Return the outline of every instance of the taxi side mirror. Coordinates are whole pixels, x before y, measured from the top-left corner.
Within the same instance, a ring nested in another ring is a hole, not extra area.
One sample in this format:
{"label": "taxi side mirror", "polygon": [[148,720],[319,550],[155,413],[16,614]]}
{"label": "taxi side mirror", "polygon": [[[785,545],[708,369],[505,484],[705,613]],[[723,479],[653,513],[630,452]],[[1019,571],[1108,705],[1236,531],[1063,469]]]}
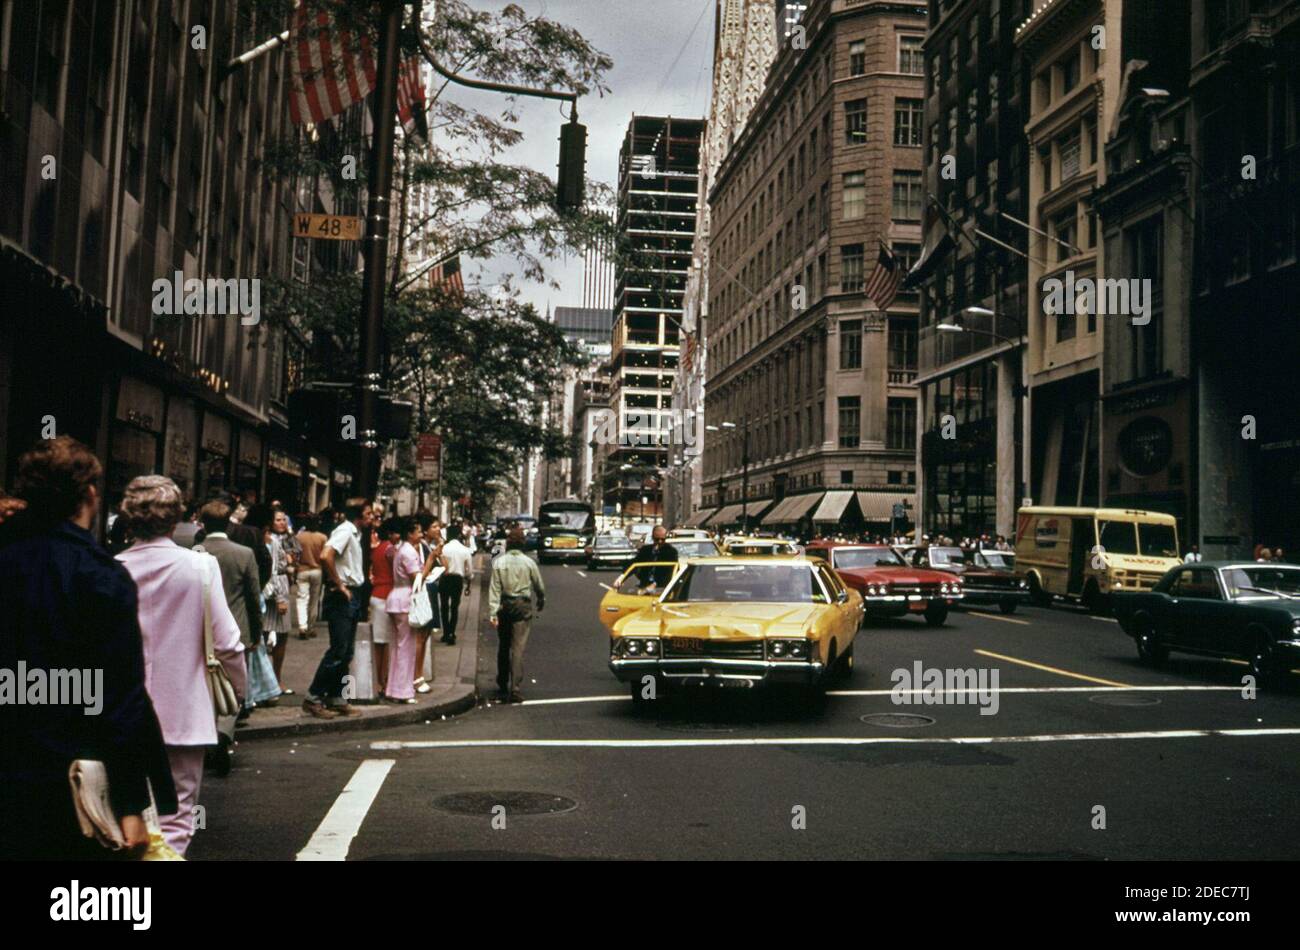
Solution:
{"label": "taxi side mirror", "polygon": [[838,603],[845,603],[848,601],[849,597],[847,590],[843,590],[838,593],[836,599]]}

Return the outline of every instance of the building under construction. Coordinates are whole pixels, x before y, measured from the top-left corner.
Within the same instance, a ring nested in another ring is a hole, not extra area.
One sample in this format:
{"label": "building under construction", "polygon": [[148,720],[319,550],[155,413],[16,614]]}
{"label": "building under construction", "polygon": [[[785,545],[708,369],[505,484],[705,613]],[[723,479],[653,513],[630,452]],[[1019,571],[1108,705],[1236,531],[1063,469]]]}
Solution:
{"label": "building under construction", "polygon": [[687,277],[691,266],[698,197],[698,175],[705,120],[633,115],[620,152],[618,204],[619,253],[616,263],[615,303],[611,360],[611,407],[617,420],[617,442],[605,458],[601,480],[607,514],[615,511],[632,520],[658,520],[662,513],[662,470],[666,462],[667,438],[672,429],[672,386],[678,363],[680,323]]}

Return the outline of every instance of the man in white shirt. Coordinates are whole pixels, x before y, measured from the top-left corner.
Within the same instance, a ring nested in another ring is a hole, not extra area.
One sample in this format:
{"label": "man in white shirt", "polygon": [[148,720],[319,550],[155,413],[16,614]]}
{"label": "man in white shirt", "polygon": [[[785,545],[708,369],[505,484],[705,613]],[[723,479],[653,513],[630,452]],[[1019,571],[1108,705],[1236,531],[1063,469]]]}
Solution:
{"label": "man in white shirt", "polygon": [[360,593],[366,580],[362,550],[362,532],[371,525],[372,509],[366,499],[352,498],[345,505],[346,519],[334,528],[321,552],[321,564],[326,588],[322,601],[322,615],[329,625],[330,644],[319,665],[303,704],[304,710],[316,718],[329,719],[360,714],[343,697],[344,683],[352,659],[357,625],[366,605]]}
{"label": "man in white shirt", "polygon": [[1193,544],[1190,549],[1185,555],[1183,559],[1183,563],[1194,563],[1202,561],[1202,556],[1199,550],[1199,545]]}
{"label": "man in white shirt", "polygon": [[443,546],[442,552],[447,566],[446,573],[440,578],[438,586],[439,611],[443,624],[442,643],[455,644],[458,618],[459,603],[473,577],[473,550],[461,539],[467,537],[467,526],[453,525],[449,535],[453,539]]}

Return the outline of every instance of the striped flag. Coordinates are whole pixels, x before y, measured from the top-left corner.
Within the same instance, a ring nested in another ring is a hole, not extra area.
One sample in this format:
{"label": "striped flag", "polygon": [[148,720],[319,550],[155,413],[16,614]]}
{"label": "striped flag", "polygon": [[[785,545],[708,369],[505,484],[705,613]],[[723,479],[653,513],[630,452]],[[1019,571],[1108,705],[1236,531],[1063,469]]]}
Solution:
{"label": "striped flag", "polygon": [[426,96],[421,74],[419,57],[414,56],[407,59],[402,65],[399,71],[397,95],[398,118],[405,133],[421,143],[428,142],[428,128],[426,116]]}
{"label": "striped flag", "polygon": [[459,254],[454,254],[430,268],[428,276],[430,288],[440,289],[449,295],[457,299],[463,300],[465,289],[460,265]]}
{"label": "striped flag", "polygon": [[879,311],[884,312],[888,310],[898,294],[901,275],[897,261],[889,248],[881,241],[880,251],[876,265],[864,289],[864,293],[870,297]]}
{"label": "striped flag", "polygon": [[293,14],[293,40],[290,50],[290,111],[293,124],[322,123],[366,98],[376,85],[376,69],[368,37],[355,35],[338,27],[329,9],[336,4],[330,0],[321,4],[313,16],[307,12],[307,4],[300,4]]}

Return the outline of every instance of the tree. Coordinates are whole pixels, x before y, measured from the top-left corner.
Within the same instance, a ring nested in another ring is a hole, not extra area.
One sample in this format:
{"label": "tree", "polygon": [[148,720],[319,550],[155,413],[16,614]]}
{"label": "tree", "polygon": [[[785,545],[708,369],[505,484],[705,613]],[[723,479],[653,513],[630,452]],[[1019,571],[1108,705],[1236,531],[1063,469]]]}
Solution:
{"label": "tree", "polygon": [[[585,211],[561,215],[554,210],[555,181],[541,172],[500,160],[503,151],[521,140],[514,97],[503,99],[504,110],[494,117],[455,102],[445,81],[432,91],[429,107],[430,142],[422,146],[403,138],[393,204],[401,210],[389,239],[392,250],[385,311],[386,375],[393,393],[408,395],[417,406],[415,431],[441,430],[443,437],[445,495],[471,494],[481,505],[532,449],[552,455],[562,452],[564,436],[543,421],[542,403],[577,362],[577,352],[508,285],[491,292],[470,287],[463,296],[420,282],[417,264],[459,255],[468,260],[510,256],[524,279],[546,281],[548,262],[613,236],[610,215]],[[603,95],[603,76],[613,63],[573,29],[510,4],[496,14],[478,10],[463,0],[439,0],[436,21],[422,22],[418,3],[400,38],[404,56],[431,54],[453,71],[500,82]],[[333,273],[314,278],[310,286],[287,280],[264,280],[264,318],[270,325],[292,326],[315,342],[304,373],[307,380],[355,379],[361,280],[357,273]],[[365,142],[332,128],[314,138],[301,135],[268,148],[264,163],[274,175],[317,181],[336,195],[356,201],[366,184]],[[309,22],[317,9],[328,9],[342,26],[378,41],[376,6],[367,3],[305,0]],[[292,0],[245,0],[255,23],[284,22],[293,6]],[[608,186],[590,184],[587,208],[612,206]],[[387,476],[387,485],[410,484],[414,471],[404,468]]]}

